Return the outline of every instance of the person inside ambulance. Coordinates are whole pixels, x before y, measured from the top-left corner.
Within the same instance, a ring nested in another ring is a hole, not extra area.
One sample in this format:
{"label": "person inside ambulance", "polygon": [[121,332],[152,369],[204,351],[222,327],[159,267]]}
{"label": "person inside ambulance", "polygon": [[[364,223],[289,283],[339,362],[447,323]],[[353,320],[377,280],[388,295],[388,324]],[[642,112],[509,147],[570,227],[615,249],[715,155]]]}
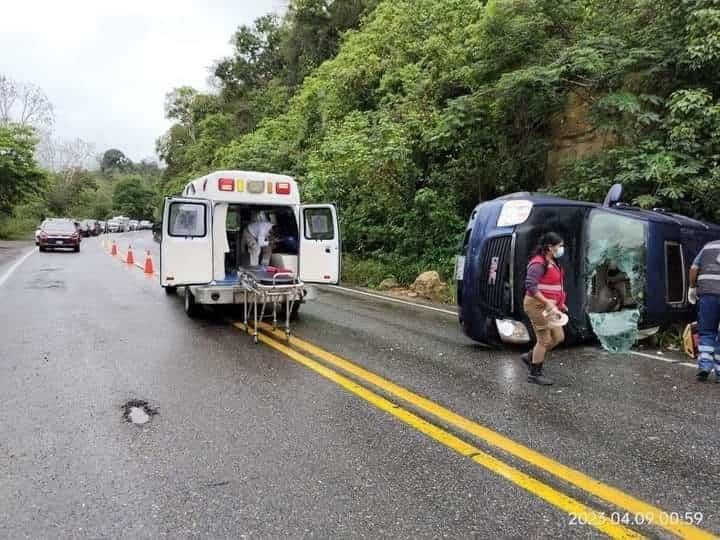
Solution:
{"label": "person inside ambulance", "polygon": [[245,228],[242,235],[240,248],[242,252],[247,252],[249,256],[249,266],[257,266],[261,264],[265,265],[269,264],[272,251],[271,240],[271,232],[273,228],[273,224],[264,212],[259,211],[252,214],[251,221]]}

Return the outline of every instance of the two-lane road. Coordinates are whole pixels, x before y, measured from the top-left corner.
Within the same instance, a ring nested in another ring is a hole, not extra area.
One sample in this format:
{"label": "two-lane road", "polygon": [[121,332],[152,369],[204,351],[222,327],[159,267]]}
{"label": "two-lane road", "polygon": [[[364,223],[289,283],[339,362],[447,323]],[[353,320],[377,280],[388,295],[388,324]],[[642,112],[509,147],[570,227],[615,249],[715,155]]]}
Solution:
{"label": "two-lane road", "polygon": [[[549,389],[526,384],[526,369],[512,354],[481,349],[462,337],[452,316],[323,288],[316,301],[303,306],[290,346],[266,333],[258,346],[232,323],[232,314],[190,321],[182,311],[181,298],[166,297],[155,279],[108,256],[98,239],[83,240],[82,253],[33,253],[0,286],[3,300],[0,363],[0,537],[289,537],[524,537],[541,538],[632,535],[701,537],[704,531],[720,533],[720,490],[712,459],[718,446],[718,384],[696,385],[690,369],[634,356],[611,356],[590,348],[558,351],[548,369],[557,384]],[[142,427],[125,422],[121,406],[131,399],[146,400],[159,414]],[[158,265],[157,247],[147,232],[116,236],[122,252],[132,242],[137,261],[144,262],[143,250],[151,249]]]}

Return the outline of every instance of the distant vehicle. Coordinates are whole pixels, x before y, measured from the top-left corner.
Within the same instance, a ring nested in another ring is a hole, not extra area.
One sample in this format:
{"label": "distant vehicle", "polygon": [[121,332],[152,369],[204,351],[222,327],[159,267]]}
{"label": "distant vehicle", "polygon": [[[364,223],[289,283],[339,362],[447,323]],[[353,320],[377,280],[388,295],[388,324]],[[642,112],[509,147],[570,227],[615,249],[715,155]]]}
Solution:
{"label": "distant vehicle", "polygon": [[162,222],[152,224],[152,228],[151,226],[154,241],[159,243],[161,241],[162,235]]}
{"label": "distant vehicle", "polygon": [[117,221],[113,219],[107,222],[107,231],[111,233],[123,232],[122,231],[122,224],[118,221]]}
{"label": "distant vehicle", "polygon": [[100,234],[108,232],[107,229],[107,222],[103,221],[98,221],[99,228]]}
{"label": "distant vehicle", "polygon": [[153,225],[151,221],[145,220],[141,220],[139,223],[138,229],[143,230],[148,230],[152,229]]}
{"label": "distant vehicle", "polygon": [[42,228],[43,224],[48,220],[44,220],[43,222],[39,224],[35,231],[35,246],[39,246],[40,243],[39,238]]}
{"label": "distant vehicle", "polygon": [[112,220],[118,222],[119,226],[119,230],[116,232],[126,232],[130,230],[129,226],[130,218],[122,216],[117,216],[112,218]]}
{"label": "distant vehicle", "polygon": [[82,236],[88,237],[89,236],[95,236],[99,234],[99,229],[98,222],[95,220],[87,219],[80,222],[80,229]]}
{"label": "distant vehicle", "polygon": [[130,220],[128,223],[128,230],[133,231],[138,230],[139,222],[136,220]]}
{"label": "distant vehicle", "polygon": [[42,252],[52,249],[64,248],[65,249],[71,248],[76,252],[80,251],[81,236],[76,226],[74,221],[66,219],[51,219],[43,222],[38,238],[39,242],[39,250]]}

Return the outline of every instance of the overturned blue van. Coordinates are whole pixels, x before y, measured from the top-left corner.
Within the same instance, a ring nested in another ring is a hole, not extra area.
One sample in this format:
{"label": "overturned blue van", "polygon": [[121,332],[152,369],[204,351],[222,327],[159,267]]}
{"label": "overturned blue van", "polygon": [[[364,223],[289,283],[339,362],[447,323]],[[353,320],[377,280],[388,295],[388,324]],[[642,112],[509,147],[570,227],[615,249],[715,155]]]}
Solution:
{"label": "overturned blue van", "polygon": [[659,209],[645,210],[621,203],[622,187],[615,184],[603,204],[574,201],[541,194],[517,193],[479,204],[470,216],[455,269],[460,323],[466,335],[476,341],[493,345],[529,343],[533,341],[532,329],[523,310],[524,285],[527,262],[541,235],[553,230],[563,237],[567,249],[560,262],[564,270],[570,321],[566,328],[567,342],[576,343],[615,332],[621,334],[632,326],[631,338],[643,337],[670,323],[693,320],[696,308],[687,301],[689,269],[695,256],[706,242],[720,238],[720,227]]}

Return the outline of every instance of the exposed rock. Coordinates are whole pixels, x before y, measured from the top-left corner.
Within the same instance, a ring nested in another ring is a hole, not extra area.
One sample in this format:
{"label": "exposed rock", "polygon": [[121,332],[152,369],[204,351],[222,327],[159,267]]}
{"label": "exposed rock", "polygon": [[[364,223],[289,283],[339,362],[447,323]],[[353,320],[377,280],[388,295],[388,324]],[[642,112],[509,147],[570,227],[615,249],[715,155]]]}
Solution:
{"label": "exposed rock", "polygon": [[400,286],[398,282],[395,278],[391,277],[383,280],[378,287],[379,290],[384,291],[397,288]]}
{"label": "exposed rock", "polygon": [[442,281],[437,271],[427,271],[419,275],[411,286],[411,290],[420,296],[435,301],[441,301],[448,291],[448,285]]}

